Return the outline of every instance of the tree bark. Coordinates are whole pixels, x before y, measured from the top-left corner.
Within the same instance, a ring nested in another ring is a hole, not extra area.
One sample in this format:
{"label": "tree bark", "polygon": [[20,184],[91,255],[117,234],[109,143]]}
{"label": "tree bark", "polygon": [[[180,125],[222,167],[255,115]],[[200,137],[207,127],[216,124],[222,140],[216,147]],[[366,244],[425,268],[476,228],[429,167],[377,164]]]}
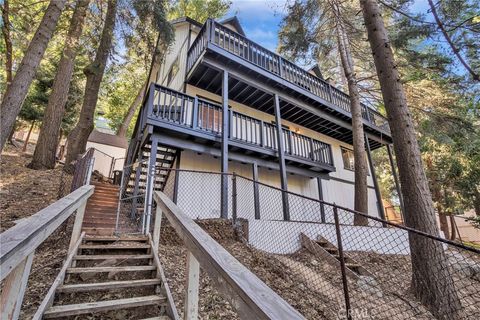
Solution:
{"label": "tree bark", "polygon": [[22,152],[26,152],[27,150],[28,143],[31,135],[31,133],[34,127],[35,123],[35,121],[32,121],[31,125],[28,132],[27,136],[24,142],[23,149],[22,147]]}
{"label": "tree bark", "polygon": [[2,149],[15,122],[36,72],[50,40],[56,28],[60,16],[65,6],[66,0],[51,0],[48,6],[37,30],[10,85],[6,91],[0,109],[0,121],[1,125],[0,134],[0,150]]}
{"label": "tree bark", "polygon": [[473,202],[475,214],[478,216],[480,216],[480,192],[479,192],[475,190],[474,193],[474,197]]}
{"label": "tree bark", "polygon": [[[367,166],[362,112],[359,92],[349,42],[342,22],[340,9],[336,0],[332,0],[331,5],[335,17],[338,48],[345,77],[347,80],[352,118],[352,128],[353,140],[355,176],[354,199],[354,210],[368,214]],[[354,225],[368,225],[368,218],[358,215],[354,215]]]}
{"label": "tree bark", "polygon": [[[405,92],[401,81],[388,36],[377,2],[373,0],[360,0],[368,36],[378,76],[380,81],[381,89],[391,131],[404,200],[405,210],[405,225],[435,236],[439,234],[434,208],[422,162],[411,116],[407,104]],[[461,305],[453,284],[443,246],[439,242],[410,232],[409,241],[411,254],[412,274],[412,290],[416,297],[439,319],[461,319]]]}
{"label": "tree bark", "polygon": [[446,239],[450,239],[449,227],[447,219],[447,215],[446,215],[442,212],[439,211],[439,216],[440,228],[442,232],[443,232]]}
{"label": "tree bark", "polygon": [[117,132],[117,136],[126,137],[129,125],[138,107],[141,103],[143,99],[146,86],[146,82],[139,90],[134,100],[131,104]]}
{"label": "tree bark", "polygon": [[457,57],[460,62],[471,75],[474,80],[479,81],[480,81],[480,77],[468,64],[463,58],[460,53],[460,51],[453,42],[453,41],[448,33],[439,17],[435,6],[432,0],[428,0],[428,2],[435,20],[435,21],[439,28],[442,34],[446,40],[453,52]]}
{"label": "tree bark", "polygon": [[450,220],[451,232],[449,237],[447,238],[453,241],[457,238],[455,215],[451,215],[449,216]]}
{"label": "tree bark", "polygon": [[52,89],[44,115],[42,125],[40,129],[39,138],[34,152],[32,161],[28,166],[33,169],[53,169],[55,166],[56,151],[58,146],[58,140],[59,132],[65,111],[65,106],[68,98],[68,94],[76,56],[78,51],[79,41],[82,31],[88,7],[90,0],[80,0],[77,3],[71,19],[69,30],[66,37],[62,56],[55,77]]}
{"label": "tree bark", "polygon": [[2,32],[4,39],[5,43],[6,55],[5,65],[6,79],[6,89],[11,84],[12,80],[13,51],[12,47],[12,43],[10,33],[9,7],[9,0],[5,0],[2,9],[2,17],[3,21],[2,28]]}
{"label": "tree bark", "polygon": [[88,138],[94,127],[94,118],[95,110],[98,99],[99,88],[103,77],[107,61],[110,51],[112,47],[113,35],[115,24],[117,5],[117,0],[108,0],[107,12],[99,46],[94,61],[84,70],[87,79],[85,88],[84,99],[78,123],[69,135],[68,140],[67,156],[66,161],[66,167],[78,158],[76,157],[85,151]]}

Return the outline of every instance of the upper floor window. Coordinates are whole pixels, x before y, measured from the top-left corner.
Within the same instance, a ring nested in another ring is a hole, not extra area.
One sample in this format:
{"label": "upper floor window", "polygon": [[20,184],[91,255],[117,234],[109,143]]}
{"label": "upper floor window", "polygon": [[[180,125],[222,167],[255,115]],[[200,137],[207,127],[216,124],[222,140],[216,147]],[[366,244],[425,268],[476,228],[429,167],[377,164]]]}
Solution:
{"label": "upper floor window", "polygon": [[341,150],[344,167],[344,169],[353,171],[355,170],[354,161],[354,155],[353,150],[350,150],[342,147]]}

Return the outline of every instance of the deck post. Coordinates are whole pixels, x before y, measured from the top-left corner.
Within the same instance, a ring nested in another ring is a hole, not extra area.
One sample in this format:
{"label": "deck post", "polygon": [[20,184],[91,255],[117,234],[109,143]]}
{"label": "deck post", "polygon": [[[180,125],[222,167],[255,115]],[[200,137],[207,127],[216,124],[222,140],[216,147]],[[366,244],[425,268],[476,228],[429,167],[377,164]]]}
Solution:
{"label": "deck post", "polygon": [[198,261],[190,251],[189,251],[187,255],[187,267],[186,265],[187,275],[186,294],[184,308],[184,320],[193,320],[198,319],[198,312],[199,290],[199,286],[200,266]]}
{"label": "deck post", "polygon": [[32,263],[33,262],[34,252],[33,252],[16,266],[5,279],[0,298],[0,309],[1,311],[0,318],[8,320],[15,319],[19,319],[20,311],[24,295],[27,285]]}
{"label": "deck post", "polygon": [[144,211],[145,223],[145,228],[144,233],[148,234],[150,230],[150,225],[152,213],[154,185],[157,153],[159,139],[156,135],[152,135],[151,140],[151,147],[148,165],[147,166],[146,184],[145,197],[145,207]]}
{"label": "deck post", "polygon": [[177,154],[176,158],[175,169],[174,186],[173,195],[173,199],[172,199],[175,204],[177,204],[178,196],[179,181],[179,177],[180,171],[179,173],[181,158],[181,150],[178,150],[176,154]]}
{"label": "deck post", "polygon": [[258,176],[258,167],[257,162],[253,162],[252,166],[253,176],[254,184],[253,182],[254,194],[254,205],[255,219],[260,219],[260,204],[259,193]]}
{"label": "deck post", "polygon": [[221,170],[222,174],[221,185],[221,218],[228,219],[228,151],[229,119],[228,104],[229,100],[228,93],[228,76],[229,76],[227,71],[223,71],[222,90],[222,127],[221,154]]}
{"label": "deck post", "polygon": [[282,196],[283,212],[283,216],[285,221],[290,221],[289,207],[288,196],[287,192],[288,188],[288,184],[287,177],[285,161],[285,148],[283,136],[283,132],[281,118],[279,96],[276,94],[274,94],[274,104],[275,118],[277,130],[278,155],[279,161],[279,165],[281,182]]}
{"label": "deck post", "polygon": [[[141,176],[142,166],[142,161],[143,155],[142,148],[140,145],[138,153],[138,163],[135,174],[135,181],[133,195],[131,212],[130,214],[132,219],[134,219],[138,202],[138,199],[137,199],[139,191],[139,181]],[[128,184],[128,180],[127,179],[126,185]]]}
{"label": "deck post", "polygon": [[[318,195],[319,200],[324,201],[324,198],[322,185],[322,181],[321,177],[317,177]],[[324,223],[326,222],[325,211],[324,204],[322,203],[320,203],[320,210],[321,218],[321,222]]]}
{"label": "deck post", "polygon": [[76,243],[80,237],[84,216],[84,215],[87,202],[86,200],[76,211],[75,218],[70,242],[68,252],[69,253],[72,251],[75,246]]}
{"label": "deck post", "polygon": [[403,220],[404,212],[404,208],[403,195],[400,186],[399,180],[396,169],[391,148],[392,147],[388,144],[386,145],[392,172],[393,178],[394,176],[394,181],[397,193],[399,197],[399,198],[401,213],[402,220]]}
{"label": "deck post", "polygon": [[385,220],[385,214],[380,191],[378,182],[376,177],[375,170],[371,153],[368,136],[365,136],[365,141],[366,143],[368,160],[374,186],[376,196],[377,200],[377,206],[380,218],[384,220]]}

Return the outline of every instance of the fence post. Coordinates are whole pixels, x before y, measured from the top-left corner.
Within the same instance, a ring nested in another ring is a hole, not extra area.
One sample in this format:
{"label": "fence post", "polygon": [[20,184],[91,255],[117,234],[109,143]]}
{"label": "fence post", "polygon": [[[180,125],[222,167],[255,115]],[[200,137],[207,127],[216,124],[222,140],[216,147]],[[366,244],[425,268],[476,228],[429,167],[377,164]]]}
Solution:
{"label": "fence post", "polygon": [[237,219],[237,176],[235,172],[234,172],[232,176],[232,217],[233,223],[235,223]]}
{"label": "fence post", "polygon": [[[124,186],[124,182],[126,171],[127,166],[124,166],[122,171],[121,180],[120,184],[118,201],[117,208],[116,219],[115,228],[115,232],[118,232],[119,228],[119,221],[121,206],[122,202],[122,198],[124,191],[127,188]],[[129,179],[130,177],[130,173],[132,172],[129,172]],[[129,167],[132,168],[132,166]],[[127,182],[128,184],[128,179]]]}
{"label": "fence post", "polygon": [[341,234],[339,219],[338,214],[338,210],[336,206],[334,206],[333,209],[335,225],[337,241],[337,245],[339,253],[341,271],[342,275],[342,279],[344,294],[345,304],[347,315],[347,319],[352,320],[351,313],[351,309],[348,288],[348,283],[346,273],[344,255]]}
{"label": "fence post", "polygon": [[86,178],[86,180],[83,185],[89,184],[90,182],[92,173],[95,160],[95,159],[96,158],[92,157],[89,164],[87,173]]}

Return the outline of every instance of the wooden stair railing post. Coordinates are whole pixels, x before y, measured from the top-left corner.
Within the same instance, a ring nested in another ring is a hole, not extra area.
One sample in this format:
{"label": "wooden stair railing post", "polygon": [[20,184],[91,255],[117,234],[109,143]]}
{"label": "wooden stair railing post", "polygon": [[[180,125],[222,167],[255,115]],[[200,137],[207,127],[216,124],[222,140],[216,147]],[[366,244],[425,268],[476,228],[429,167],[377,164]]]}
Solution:
{"label": "wooden stair railing post", "polygon": [[154,226],[152,238],[153,243],[155,248],[158,250],[160,237],[161,224],[162,216],[162,211],[161,209],[157,204],[155,218],[154,222]]}
{"label": "wooden stair railing post", "polygon": [[76,213],[70,242],[68,252],[69,254],[75,246],[76,242],[80,238],[84,215],[87,202],[86,201],[77,209]]}
{"label": "wooden stair railing post", "polygon": [[15,268],[5,279],[0,299],[1,314],[0,319],[18,319],[24,295],[26,289],[34,255],[34,251],[19,264]]}
{"label": "wooden stair railing post", "polygon": [[184,320],[194,320],[198,319],[198,312],[199,290],[199,283],[200,269],[200,265],[198,261],[190,251],[189,251],[187,255],[186,269],[187,271],[186,292],[184,310]]}

